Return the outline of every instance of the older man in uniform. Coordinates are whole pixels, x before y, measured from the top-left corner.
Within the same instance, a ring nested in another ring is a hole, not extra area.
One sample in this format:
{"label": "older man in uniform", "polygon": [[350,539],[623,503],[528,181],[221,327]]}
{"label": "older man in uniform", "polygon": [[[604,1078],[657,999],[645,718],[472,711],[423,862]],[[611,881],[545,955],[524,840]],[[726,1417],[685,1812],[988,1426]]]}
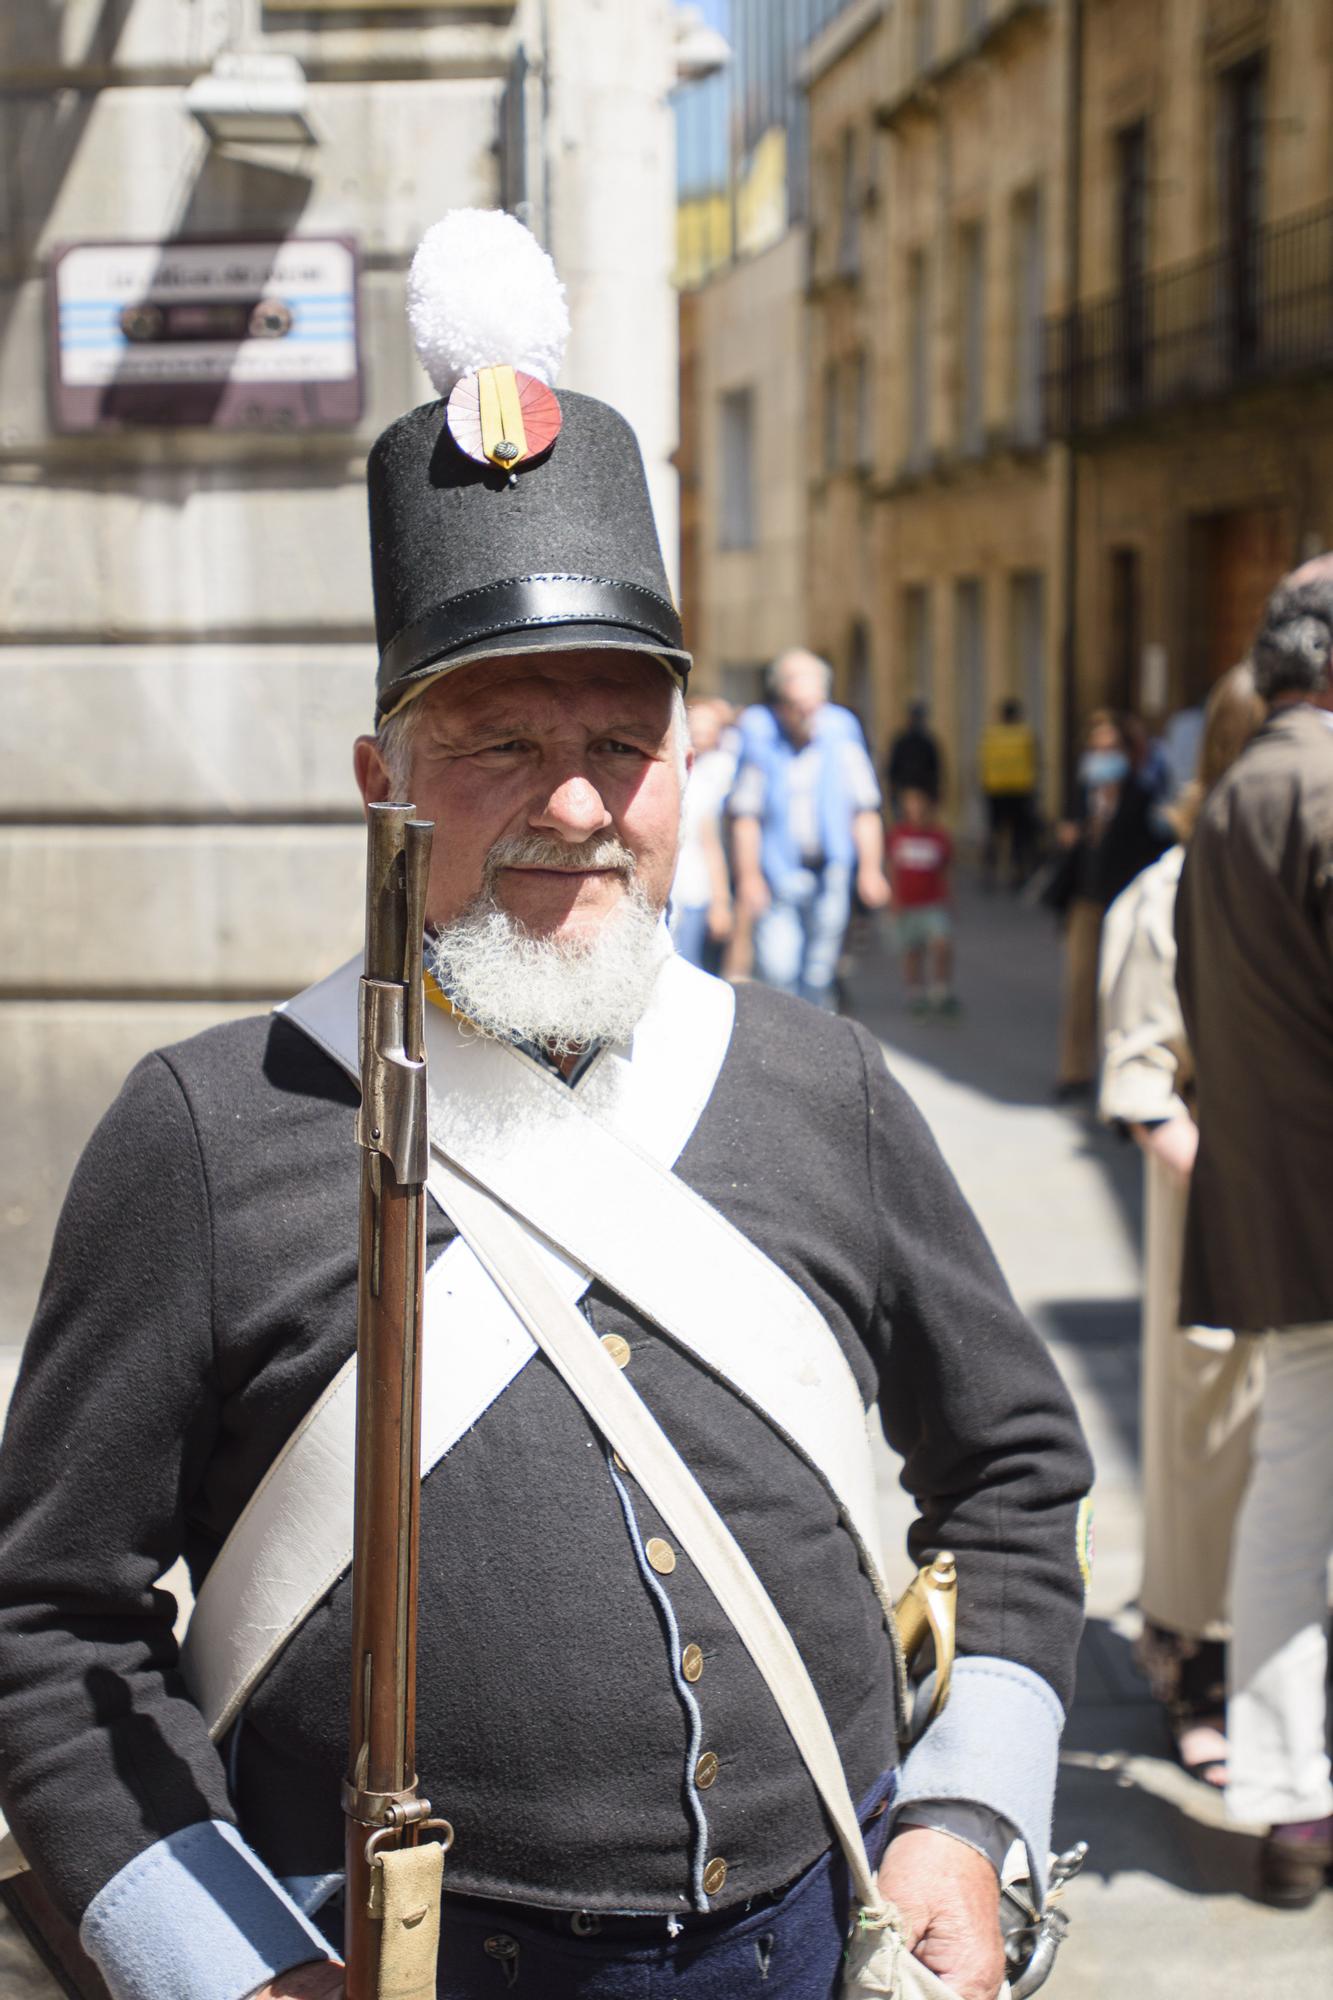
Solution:
{"label": "older man in uniform", "polygon": [[[468,426],[468,379],[382,437],[370,468],[380,666],[377,733],[356,746],[363,796],[409,795],[437,825],[426,943],[451,1118],[465,1143],[508,1114],[486,1091],[458,1117],[471,1069],[496,1059],[524,1102],[515,1207],[558,1236],[570,1296],[688,1463],[766,1585],[818,1688],[871,1848],[918,1957],[966,2000],[993,2000],[1002,1980],[996,1869],[1015,1835],[1043,1871],[1061,1727],[1082,1615],[1076,1520],[1090,1469],[1071,1405],[919,1118],[861,1028],[759,987],[731,991],[673,959],[660,922],[674,867],[686,757],[679,691],[686,669],[633,433],[596,400],[547,392],[516,459]],[[354,1348],[356,1092],[338,1056],[338,974],[321,1000],[210,1032],[142,1062],[92,1140],[71,1186],[0,1458],[0,1792],[25,1852],[117,2000],[313,2000],[335,1993],[350,1607],[343,1575],[290,1634],[216,1745],[181,1672],[160,1575],[183,1552],[203,1600],[265,1471]],[[849,1897],[819,1797],[749,1652],[677,1537],[546,1360],[509,1342],[512,1355],[423,1484],[418,1759],[423,1786],[457,1831],[446,1874],[440,1994],[812,2000],[837,1988]],[[805,1334],[790,1369],[849,1397],[858,1420],[876,1397],[919,1508],[914,1555],[954,1548],[963,1580],[951,1701],[898,1766],[892,1642],[833,1467],[779,1419],[774,1302]],[[480,1352],[505,1303],[469,1277],[453,1220],[431,1208],[426,1336],[450,1379],[494,1360]],[[625,1212],[645,1173],[658,1194]]]}

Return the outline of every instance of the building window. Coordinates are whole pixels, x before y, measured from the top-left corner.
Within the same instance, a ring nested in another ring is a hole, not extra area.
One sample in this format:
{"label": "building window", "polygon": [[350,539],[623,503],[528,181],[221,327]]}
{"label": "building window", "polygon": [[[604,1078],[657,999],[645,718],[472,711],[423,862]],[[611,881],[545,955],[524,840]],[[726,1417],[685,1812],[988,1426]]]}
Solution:
{"label": "building window", "polygon": [[841,276],[855,276],[860,270],[860,208],[857,175],[857,152],[855,131],[849,127],[843,133],[840,172],[840,211],[838,269]]}
{"label": "building window", "polygon": [[762,662],[735,662],[723,661],[719,669],[719,691],[723,699],[736,708],[742,708],[764,701],[767,665]]}
{"label": "building window", "polygon": [[1136,701],[1139,659],[1142,645],[1142,564],[1138,548],[1126,546],[1110,549],[1110,608],[1109,631],[1110,653],[1107,689],[1110,705],[1123,711],[1133,711]]}
{"label": "building window", "polygon": [[983,584],[978,577],[959,578],[954,585],[954,702],[956,763],[963,830],[970,833],[980,830],[979,752],[986,714]]}
{"label": "building window", "polygon": [[829,361],[825,366],[823,378],[823,468],[826,475],[835,474],[841,465],[841,451],[840,370],[836,361]]}
{"label": "building window", "polygon": [[1145,374],[1148,165],[1148,127],[1142,118],[1116,134],[1116,286],[1119,303],[1120,390],[1123,407],[1133,410],[1142,400]]}
{"label": "building window", "polygon": [[1260,54],[1225,71],[1220,79],[1221,95],[1219,126],[1219,207],[1224,258],[1223,282],[1232,366],[1250,361],[1259,347],[1261,324],[1261,232],[1263,227],[1265,192],[1265,60]]}
{"label": "building window", "polygon": [[931,594],[929,585],[916,584],[906,587],[903,596],[903,654],[905,666],[905,693],[908,701],[930,702],[933,691],[933,652]]}
{"label": "building window", "polygon": [[914,0],[912,54],[914,67],[918,72],[929,68],[934,61],[936,45],[935,32],[935,13],[938,0]]}
{"label": "building window", "polygon": [[871,470],[874,458],[873,413],[870,361],[866,349],[861,349],[856,356],[853,373],[853,461],[856,469],[863,473]]}
{"label": "building window", "polygon": [[846,693],[846,703],[857,717],[873,754],[878,741],[875,692],[870,633],[865,620],[859,616],[853,623],[849,642]]}
{"label": "building window", "polygon": [[907,430],[907,465],[913,471],[923,470],[929,462],[931,438],[930,384],[931,379],[930,298],[929,267],[925,251],[916,251],[909,259],[907,293],[908,311]]}
{"label": "building window", "polygon": [[1024,707],[1026,720],[1037,730],[1041,729],[1046,710],[1045,635],[1045,577],[1041,571],[1015,571],[1010,578],[1009,601],[1009,636],[1010,640],[1009,685]]}
{"label": "building window", "polygon": [[961,231],[959,241],[959,339],[960,373],[959,440],[963,452],[970,456],[980,455],[985,445],[985,237],[982,225],[970,224]]}
{"label": "building window", "polygon": [[723,549],[751,549],[756,543],[754,456],[754,393],[749,387],[724,393],[720,400],[720,492],[719,543]]}
{"label": "building window", "polygon": [[1029,446],[1040,442],[1042,435],[1042,326],[1045,284],[1042,198],[1040,190],[1034,187],[1017,196],[1012,211],[1013,261],[1013,428],[1016,441]]}

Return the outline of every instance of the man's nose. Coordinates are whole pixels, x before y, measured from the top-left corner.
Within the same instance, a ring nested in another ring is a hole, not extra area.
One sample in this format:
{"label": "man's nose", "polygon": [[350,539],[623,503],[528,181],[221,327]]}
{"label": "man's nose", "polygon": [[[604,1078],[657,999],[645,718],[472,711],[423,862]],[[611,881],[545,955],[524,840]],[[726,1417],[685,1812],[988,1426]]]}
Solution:
{"label": "man's nose", "polygon": [[580,772],[566,775],[550,792],[541,806],[534,810],[529,822],[532,827],[573,844],[579,844],[612,825],[612,819],[596,785]]}

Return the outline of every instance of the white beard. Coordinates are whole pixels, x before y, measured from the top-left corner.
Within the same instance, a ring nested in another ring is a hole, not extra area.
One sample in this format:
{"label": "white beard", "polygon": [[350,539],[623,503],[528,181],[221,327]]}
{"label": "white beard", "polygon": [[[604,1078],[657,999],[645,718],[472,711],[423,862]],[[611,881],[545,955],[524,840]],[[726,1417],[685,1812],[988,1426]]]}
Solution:
{"label": "white beard", "polygon": [[[595,930],[569,937],[535,936],[495,901],[493,883],[501,865],[538,855],[514,852],[519,843],[507,843],[488,858],[487,887],[434,938],[432,970],[456,1007],[480,1031],[496,1039],[515,1037],[542,1047],[554,1058],[563,1058],[594,1042],[627,1042],[646,1010],[660,967],[672,949],[659,914],[627,871],[624,900]],[[607,865],[600,855],[590,865]]]}

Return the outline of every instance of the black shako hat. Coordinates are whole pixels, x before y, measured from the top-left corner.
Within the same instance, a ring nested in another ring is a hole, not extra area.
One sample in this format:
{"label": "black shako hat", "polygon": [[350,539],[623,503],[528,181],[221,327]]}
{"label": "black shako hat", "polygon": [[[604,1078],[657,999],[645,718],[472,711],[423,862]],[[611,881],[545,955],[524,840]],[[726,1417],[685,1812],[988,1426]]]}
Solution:
{"label": "black shako hat", "polygon": [[516,219],[496,212],[455,211],[427,233],[409,279],[409,315],[419,352],[443,398],[413,410],[387,428],[371,450],[367,473],[378,650],[376,721],[380,723],[440,675],[492,656],[605,647],[654,655],[684,684],[690,662],[668,584],[637,438],[622,415],[590,396],[551,391],[568,328],[562,291],[549,259]]}

